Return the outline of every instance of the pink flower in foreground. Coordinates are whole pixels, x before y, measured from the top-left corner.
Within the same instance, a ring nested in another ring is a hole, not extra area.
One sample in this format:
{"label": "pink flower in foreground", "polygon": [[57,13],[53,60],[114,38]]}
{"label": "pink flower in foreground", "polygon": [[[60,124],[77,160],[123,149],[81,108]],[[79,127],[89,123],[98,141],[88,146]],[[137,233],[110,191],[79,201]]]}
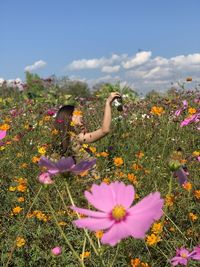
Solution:
{"label": "pink flower in foreground", "polygon": [[192,259],[200,261],[200,245],[196,247],[195,247],[191,254],[191,257]]}
{"label": "pink flower in foreground", "polygon": [[133,185],[126,185],[122,182],[115,182],[110,184],[102,183],[99,185],[93,184],[91,188],[91,193],[85,190],[85,196],[90,204],[100,211],[94,211],[73,206],[71,208],[79,213],[89,216],[86,218],[82,218],[74,221],[75,225],[80,228],[86,228],[92,231],[103,230],[108,230],[103,235],[100,241],[104,244],[108,244],[112,246],[116,245],[120,240],[129,236],[139,239],[145,238],[145,234],[149,229],[151,225],[155,220],[159,220],[163,213],[162,210],[164,200],[160,198],[160,192],[151,193],[135,205],[131,207],[131,205],[134,199],[135,191]]}
{"label": "pink flower in foreground", "polygon": [[170,262],[173,266],[175,266],[179,264],[181,265],[185,265],[186,266],[188,262],[188,261],[191,257],[192,252],[191,254],[187,249],[183,248],[179,248],[181,249],[177,249],[176,252],[176,256],[171,259]]}
{"label": "pink flower in foreground", "polygon": [[51,178],[50,174],[47,172],[40,174],[38,179],[40,183],[47,184],[51,184],[55,182],[51,179]]}
{"label": "pink flower in foreground", "polygon": [[0,130],[0,140],[6,137],[6,132],[7,134],[6,130]]}
{"label": "pink flower in foreground", "polygon": [[60,255],[62,252],[62,248],[57,246],[58,247],[53,247],[55,248],[51,249],[52,254],[56,256]]}

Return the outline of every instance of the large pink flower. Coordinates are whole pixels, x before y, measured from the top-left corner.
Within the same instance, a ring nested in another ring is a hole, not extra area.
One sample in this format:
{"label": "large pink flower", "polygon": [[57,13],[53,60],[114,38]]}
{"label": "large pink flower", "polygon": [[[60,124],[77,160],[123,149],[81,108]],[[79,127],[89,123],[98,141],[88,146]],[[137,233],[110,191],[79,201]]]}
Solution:
{"label": "large pink flower", "polygon": [[77,227],[86,228],[93,231],[100,230],[107,230],[101,239],[101,243],[113,246],[122,239],[131,236],[135,238],[141,239],[145,238],[145,234],[149,229],[151,225],[155,220],[159,220],[162,215],[163,199],[160,198],[160,192],[151,193],[135,205],[131,207],[131,205],[134,199],[135,191],[133,185],[126,185],[121,182],[115,182],[110,184],[102,183],[99,185],[93,184],[91,188],[91,192],[85,191],[85,196],[90,204],[100,211],[94,211],[73,206],[71,208],[79,213],[89,216],[86,218],[82,218],[74,221],[74,223]]}

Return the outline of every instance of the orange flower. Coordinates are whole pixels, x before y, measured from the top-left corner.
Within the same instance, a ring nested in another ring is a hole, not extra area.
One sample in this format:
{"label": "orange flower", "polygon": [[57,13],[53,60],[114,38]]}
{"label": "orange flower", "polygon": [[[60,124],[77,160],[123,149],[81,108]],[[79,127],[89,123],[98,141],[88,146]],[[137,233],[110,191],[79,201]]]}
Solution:
{"label": "orange flower", "polygon": [[14,215],[19,214],[22,210],[23,209],[19,206],[16,206],[16,207],[12,209],[12,211]]}
{"label": "orange flower", "polygon": [[182,185],[185,190],[190,191],[192,188],[192,184],[189,182],[187,182]]}
{"label": "orange flower", "polygon": [[197,112],[195,108],[190,107],[189,109],[188,107],[188,113],[191,115],[196,113]]}
{"label": "orange flower", "polygon": [[0,127],[0,130],[9,130],[10,129],[10,125],[9,125],[5,123],[6,124],[2,124]]}
{"label": "orange flower", "polygon": [[200,190],[195,190],[194,192],[194,196],[198,199],[200,199]]}
{"label": "orange flower", "polygon": [[122,158],[120,157],[116,157],[113,159],[115,166],[120,167],[122,164],[123,166],[123,162],[124,163]]}
{"label": "orange flower", "polygon": [[102,152],[101,151],[100,156],[105,157],[107,157],[109,154],[106,152]]}
{"label": "orange flower", "polygon": [[190,220],[194,222],[195,221],[198,219],[198,216],[195,214],[191,212],[188,214]]}
{"label": "orange flower", "polygon": [[160,115],[164,113],[164,109],[161,107],[154,106],[151,108],[151,112],[149,112],[155,115],[160,116],[162,116]]}
{"label": "orange flower", "polygon": [[100,238],[98,239],[102,238],[103,234],[103,231],[101,230],[97,231],[95,233],[96,238]]}
{"label": "orange flower", "polygon": [[25,243],[26,243],[24,238],[20,237],[17,237],[16,240],[16,245],[17,247],[21,247],[25,245]]}
{"label": "orange flower", "polygon": [[137,184],[137,177],[132,173],[128,173],[127,176],[128,180],[134,184]]}

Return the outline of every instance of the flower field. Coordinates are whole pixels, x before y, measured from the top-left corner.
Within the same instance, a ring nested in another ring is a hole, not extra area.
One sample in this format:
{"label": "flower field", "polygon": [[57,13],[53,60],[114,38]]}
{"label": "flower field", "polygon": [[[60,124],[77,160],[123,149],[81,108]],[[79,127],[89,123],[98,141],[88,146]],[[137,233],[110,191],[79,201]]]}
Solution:
{"label": "flower field", "polygon": [[[0,88],[0,149],[1,227],[0,234],[1,266],[15,266],[19,267],[36,266],[88,266],[101,267],[106,266],[158,267],[182,265],[194,267],[200,265],[200,139],[200,94],[198,90],[188,91],[180,89],[163,96],[130,99],[128,96],[124,97],[124,108],[121,113],[113,106],[112,130],[106,137],[95,143],[82,145],[81,151],[88,150],[96,162],[81,169],[68,159],[64,162],[66,169],[61,165],[54,165],[54,176],[49,176],[47,158],[52,148],[50,143],[57,133],[52,127],[56,112],[61,105],[70,101],[70,97],[57,88],[47,87],[38,94],[32,95],[26,91],[4,90]],[[105,100],[101,95],[95,95],[90,98],[76,98],[77,104],[89,131],[97,129],[101,124]],[[93,168],[95,172],[89,170]]]}

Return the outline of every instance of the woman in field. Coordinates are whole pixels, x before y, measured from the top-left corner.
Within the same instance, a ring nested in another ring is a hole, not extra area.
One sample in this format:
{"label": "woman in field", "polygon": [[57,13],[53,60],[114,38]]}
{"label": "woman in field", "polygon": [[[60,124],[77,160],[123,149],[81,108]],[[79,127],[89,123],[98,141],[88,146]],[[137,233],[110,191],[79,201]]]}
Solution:
{"label": "woman in field", "polygon": [[74,106],[70,105],[66,105],[61,107],[57,113],[55,120],[54,127],[58,132],[57,137],[53,145],[53,150],[57,153],[53,153],[51,157],[52,158],[56,159],[56,157],[64,156],[65,157],[72,156],[77,163],[81,160],[90,159],[90,153],[81,150],[81,145],[85,143],[93,143],[107,135],[110,131],[111,122],[112,118],[111,110],[112,106],[112,102],[117,98],[121,98],[121,95],[117,92],[112,92],[107,99],[105,105],[103,119],[102,124],[100,128],[92,132],[87,132],[85,127],[83,124],[83,119],[80,111],[77,110]]}

